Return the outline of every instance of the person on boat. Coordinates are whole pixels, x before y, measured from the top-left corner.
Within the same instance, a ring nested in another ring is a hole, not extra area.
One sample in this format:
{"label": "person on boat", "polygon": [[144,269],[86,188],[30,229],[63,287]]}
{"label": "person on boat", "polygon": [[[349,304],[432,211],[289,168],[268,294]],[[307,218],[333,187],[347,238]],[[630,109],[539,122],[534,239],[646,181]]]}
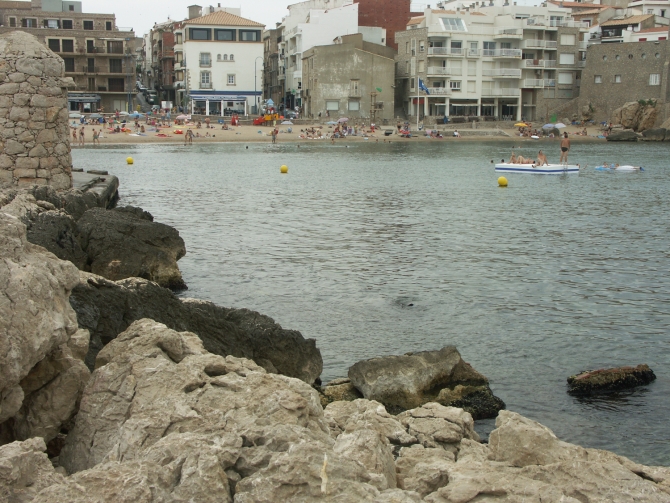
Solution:
{"label": "person on boat", "polygon": [[544,155],[541,149],[538,154],[537,163],[539,166],[549,165],[547,158],[545,154]]}
{"label": "person on boat", "polygon": [[559,163],[567,164],[568,160],[568,153],[570,149],[570,141],[568,137],[568,133],[565,132],[560,144],[561,154]]}
{"label": "person on boat", "polygon": [[514,151],[513,150],[510,158],[509,163],[509,164],[513,164],[517,163],[517,157]]}

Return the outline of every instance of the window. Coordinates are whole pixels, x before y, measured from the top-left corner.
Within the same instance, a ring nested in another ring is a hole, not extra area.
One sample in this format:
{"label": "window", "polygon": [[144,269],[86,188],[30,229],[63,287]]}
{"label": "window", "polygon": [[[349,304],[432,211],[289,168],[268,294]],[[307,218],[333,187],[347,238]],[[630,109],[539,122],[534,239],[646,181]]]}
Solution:
{"label": "window", "polygon": [[111,54],[123,54],[123,41],[107,41],[107,52]]}
{"label": "window", "polygon": [[10,17],[9,20],[9,26],[11,27],[15,27],[17,26],[16,17]]}
{"label": "window", "polygon": [[230,61],[234,61],[234,55],[232,54],[230,54],[229,59]]}
{"label": "window", "polygon": [[[124,92],[124,78],[108,78],[108,84],[109,88],[107,89],[111,92]],[[124,106],[117,107],[114,109],[122,109]]]}
{"label": "window", "polygon": [[57,29],[59,28],[59,24],[58,20],[52,19],[47,19],[43,20],[45,28]]}
{"label": "window", "polygon": [[205,71],[204,71],[200,73],[200,83],[203,85],[207,85],[211,84],[211,72]]}
{"label": "window", "polygon": [[359,111],[360,109],[360,102],[357,100],[350,100],[348,103],[348,110],[351,111]]}
{"label": "window", "polygon": [[221,54],[217,54],[217,61],[222,61],[222,56]]}
{"label": "window", "polygon": [[622,75],[618,74],[614,76],[614,83],[621,83],[621,76]]}
{"label": "window", "polygon": [[93,21],[83,21],[83,29],[86,30],[92,30],[94,29],[94,25]]}
{"label": "window", "polygon": [[[236,75],[234,74],[228,74],[227,77],[227,85],[232,86],[236,85]],[[300,82],[299,84],[299,89],[300,87]]]}
{"label": "window", "polygon": [[421,53],[425,52],[425,43],[424,41],[420,41],[419,44],[419,52]]}
{"label": "window", "polygon": [[559,56],[559,63],[562,65],[574,65],[575,63],[575,55],[570,53],[561,53]]}
{"label": "window", "polygon": [[112,31],[112,22],[110,21],[106,21],[105,26],[106,31]]}
{"label": "window", "polygon": [[51,51],[56,52],[60,52],[60,40],[58,39],[48,39],[48,46]]}
{"label": "window", "polygon": [[424,65],[425,67],[425,63],[424,60],[421,60],[417,63],[419,63],[418,67],[418,71],[419,73],[423,73],[425,70]]}
{"label": "window", "polygon": [[666,10],[665,9],[661,9],[660,11],[660,15],[661,17],[665,17]]}
{"label": "window", "polygon": [[573,83],[573,74],[570,72],[559,72],[558,74],[558,78],[557,82],[558,84],[569,85]]}
{"label": "window", "polygon": [[209,53],[200,53],[199,58],[199,66],[202,67],[210,67],[211,65],[211,54]]}
{"label": "window", "polygon": [[211,40],[211,30],[203,28],[190,28],[190,40]]}
{"label": "window", "polygon": [[240,30],[240,40],[248,42],[256,42],[261,40],[261,32],[257,30]]}
{"label": "window", "polygon": [[326,101],[326,110],[329,111],[338,111],[339,109],[339,101],[338,101],[332,100],[334,101]]}
{"label": "window", "polygon": [[74,58],[63,58],[65,68],[65,72],[74,72],[75,70],[75,65]]}
{"label": "window", "polygon": [[26,18],[22,20],[22,27],[29,28],[37,28],[37,19],[33,18]]}
{"label": "window", "polygon": [[575,45],[576,38],[574,34],[562,34],[560,37],[560,45]]}
{"label": "window", "polygon": [[416,79],[412,78],[410,80],[410,90],[414,90],[415,88],[415,80]]}
{"label": "window", "polygon": [[65,29],[73,29],[73,21],[71,20],[63,20],[62,23],[62,28]]}
{"label": "window", "polygon": [[477,72],[476,73],[477,67],[477,62],[475,61],[468,61],[468,65],[467,74],[469,76],[476,76]]}
{"label": "window", "polygon": [[350,90],[349,95],[352,96],[357,97],[355,96],[360,96],[360,88],[359,84],[360,84],[359,80],[350,80]]}
{"label": "window", "polygon": [[494,42],[483,42],[483,56],[493,56],[495,52],[496,47],[496,43]]}
{"label": "window", "polygon": [[450,89],[455,92],[460,92],[461,90],[461,81],[450,81]]}
{"label": "window", "polygon": [[594,83],[597,84],[601,84],[602,82],[602,76],[600,75],[594,75]]}
{"label": "window", "polygon": [[416,39],[411,39],[411,56],[415,56],[416,54]]}
{"label": "window", "polygon": [[466,31],[465,24],[461,18],[450,18],[442,17],[440,19],[443,25],[445,31]]}
{"label": "window", "polygon": [[74,5],[69,5],[68,8],[69,6],[68,10],[72,12],[74,12]]}
{"label": "window", "polygon": [[468,87],[467,89],[468,93],[475,93],[476,91],[476,81],[468,81],[467,83]]}
{"label": "window", "polygon": [[175,44],[182,44],[182,34],[180,33],[176,33],[175,36]]}
{"label": "window", "polygon": [[110,59],[109,62],[110,73],[121,73],[123,72],[122,67],[122,60],[120,59]]}
{"label": "window", "polygon": [[231,29],[215,29],[214,39],[218,41],[235,41],[236,39],[235,34],[235,30]]}
{"label": "window", "polygon": [[67,53],[73,53],[74,51],[74,40],[62,40],[62,52]]}
{"label": "window", "polygon": [[409,43],[407,40],[405,48],[406,50],[406,54],[410,53],[409,52]]}
{"label": "window", "polygon": [[660,85],[660,74],[650,74],[649,79],[649,85]]}
{"label": "window", "polygon": [[411,75],[416,75],[416,62],[415,58],[411,58],[410,64],[411,68]]}

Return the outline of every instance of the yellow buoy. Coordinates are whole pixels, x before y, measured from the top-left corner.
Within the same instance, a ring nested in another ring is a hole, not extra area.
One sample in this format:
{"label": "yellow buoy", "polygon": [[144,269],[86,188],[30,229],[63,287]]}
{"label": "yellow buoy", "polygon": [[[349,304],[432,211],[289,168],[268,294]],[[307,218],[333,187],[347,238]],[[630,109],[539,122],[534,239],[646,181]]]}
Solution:
{"label": "yellow buoy", "polygon": [[506,178],[502,176],[498,178],[498,183],[500,187],[506,187],[508,186],[508,182]]}
{"label": "yellow buoy", "polygon": [[130,165],[134,163],[134,161],[132,157],[127,157],[126,162]]}
{"label": "yellow buoy", "polygon": [[288,166],[286,165],[282,165],[280,169],[280,171],[283,175],[284,174],[288,173]]}

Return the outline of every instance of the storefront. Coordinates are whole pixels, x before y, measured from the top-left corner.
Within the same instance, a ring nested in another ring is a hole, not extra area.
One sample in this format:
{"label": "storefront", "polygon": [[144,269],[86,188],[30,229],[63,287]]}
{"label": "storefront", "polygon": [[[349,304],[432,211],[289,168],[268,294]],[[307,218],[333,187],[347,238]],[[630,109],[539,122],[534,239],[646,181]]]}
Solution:
{"label": "storefront", "polygon": [[97,94],[75,93],[68,93],[68,107],[69,111],[74,111],[82,113],[89,113],[96,112],[99,110],[101,102],[101,96]]}
{"label": "storefront", "polygon": [[190,110],[191,114],[211,116],[228,116],[235,114],[244,116],[248,115],[247,96],[236,96],[220,94],[190,94]]}

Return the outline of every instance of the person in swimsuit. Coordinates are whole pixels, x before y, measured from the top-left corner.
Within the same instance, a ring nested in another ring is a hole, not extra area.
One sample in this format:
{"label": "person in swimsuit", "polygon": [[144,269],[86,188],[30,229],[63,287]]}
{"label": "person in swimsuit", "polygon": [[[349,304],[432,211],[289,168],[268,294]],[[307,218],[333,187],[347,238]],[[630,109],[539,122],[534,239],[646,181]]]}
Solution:
{"label": "person in swimsuit", "polygon": [[546,155],[540,150],[538,154],[537,160],[537,164],[540,166],[549,165]]}
{"label": "person in swimsuit", "polygon": [[100,145],[99,140],[99,132],[98,132],[94,129],[92,130],[93,140],[93,145]]}
{"label": "person in swimsuit", "polygon": [[560,144],[561,153],[559,162],[562,163],[567,164],[568,160],[568,153],[570,149],[570,141],[568,138],[568,134],[569,133],[565,132]]}
{"label": "person in swimsuit", "polygon": [[85,131],[83,126],[82,126],[79,131],[79,144],[80,146],[84,146],[85,142]]}

